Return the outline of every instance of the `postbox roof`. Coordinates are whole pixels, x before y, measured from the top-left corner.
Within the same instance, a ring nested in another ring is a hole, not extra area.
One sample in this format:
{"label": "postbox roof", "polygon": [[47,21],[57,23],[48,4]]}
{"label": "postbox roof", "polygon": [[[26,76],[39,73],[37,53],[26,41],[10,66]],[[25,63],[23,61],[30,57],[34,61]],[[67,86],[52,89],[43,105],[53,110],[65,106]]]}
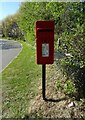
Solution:
{"label": "postbox roof", "polygon": [[36,23],[36,27],[38,28],[42,28],[45,29],[43,28],[48,29],[53,29],[54,31],[54,21],[48,21],[40,20],[42,21],[37,21]]}

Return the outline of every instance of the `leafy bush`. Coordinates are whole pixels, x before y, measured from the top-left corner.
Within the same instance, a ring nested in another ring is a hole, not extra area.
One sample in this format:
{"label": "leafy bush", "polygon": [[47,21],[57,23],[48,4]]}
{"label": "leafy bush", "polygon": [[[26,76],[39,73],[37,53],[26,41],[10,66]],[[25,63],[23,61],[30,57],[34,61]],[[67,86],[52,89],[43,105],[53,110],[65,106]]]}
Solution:
{"label": "leafy bush", "polygon": [[77,92],[76,91],[76,90],[75,86],[71,80],[67,80],[65,83],[64,88],[64,92],[67,94],[72,95]]}

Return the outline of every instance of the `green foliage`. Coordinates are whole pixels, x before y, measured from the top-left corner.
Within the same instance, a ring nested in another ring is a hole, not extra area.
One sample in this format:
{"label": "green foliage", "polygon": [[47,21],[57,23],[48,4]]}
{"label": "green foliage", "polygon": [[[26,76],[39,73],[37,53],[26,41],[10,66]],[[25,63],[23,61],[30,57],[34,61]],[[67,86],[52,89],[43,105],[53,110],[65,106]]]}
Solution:
{"label": "green foliage", "polygon": [[19,18],[18,23],[20,27],[22,30],[23,31],[24,31],[25,38],[26,40],[31,42],[35,40],[35,23],[38,19],[39,20],[43,19],[44,20],[45,18],[46,20],[49,15],[46,14],[48,13],[46,9],[45,10],[46,3],[45,2],[41,3],[39,3],[31,2],[33,3],[29,2],[24,2],[26,3],[22,3],[20,8],[19,11]]}
{"label": "green foliage", "polygon": [[85,114],[81,114],[81,118],[84,120],[85,120]]}
{"label": "green foliage", "polygon": [[[60,38],[60,44],[61,42],[60,49],[64,54],[65,50],[65,46],[67,46],[67,52],[71,53],[73,56],[74,61],[73,65],[74,64],[78,62],[80,66],[80,67],[84,67],[84,62],[85,64],[84,58],[85,60],[84,51],[84,43],[85,45],[84,38],[84,28],[85,24],[84,17],[84,3],[74,2],[76,3],[71,2],[73,3],[68,2],[66,3],[60,2],[62,3],[56,2],[24,2],[26,3],[22,3],[20,8],[18,12],[19,16],[18,23],[23,32],[24,32],[25,38],[30,43],[34,43],[35,37],[35,22],[38,20],[54,20],[55,22],[55,33],[57,37],[55,39],[55,49],[56,47],[58,38]],[[68,59],[68,62],[72,61],[70,60],[72,59]]]}
{"label": "green foliage", "polygon": [[76,91],[76,90],[75,86],[71,80],[67,80],[65,83],[64,88],[64,92],[67,94],[72,95],[77,92]]}
{"label": "green foliage", "polygon": [[59,91],[62,87],[62,85],[60,80],[56,80],[56,87]]}
{"label": "green foliage", "polygon": [[10,37],[15,39],[16,38],[20,39],[24,37],[21,30],[20,29],[17,22],[18,17],[17,14],[15,15],[7,16],[2,22],[2,31],[3,37],[7,37],[5,38]]}
{"label": "green foliage", "polygon": [[85,99],[81,99],[79,100],[83,103],[85,103]]}

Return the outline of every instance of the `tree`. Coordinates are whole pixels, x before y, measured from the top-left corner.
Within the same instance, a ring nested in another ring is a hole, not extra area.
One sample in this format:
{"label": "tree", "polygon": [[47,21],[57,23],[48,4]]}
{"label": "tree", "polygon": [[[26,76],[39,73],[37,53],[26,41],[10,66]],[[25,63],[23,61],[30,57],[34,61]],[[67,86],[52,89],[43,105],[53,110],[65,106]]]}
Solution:
{"label": "tree", "polygon": [[19,27],[17,23],[17,13],[16,15],[8,16],[2,21],[2,26],[3,36],[8,37],[19,38],[23,36],[22,32]]}

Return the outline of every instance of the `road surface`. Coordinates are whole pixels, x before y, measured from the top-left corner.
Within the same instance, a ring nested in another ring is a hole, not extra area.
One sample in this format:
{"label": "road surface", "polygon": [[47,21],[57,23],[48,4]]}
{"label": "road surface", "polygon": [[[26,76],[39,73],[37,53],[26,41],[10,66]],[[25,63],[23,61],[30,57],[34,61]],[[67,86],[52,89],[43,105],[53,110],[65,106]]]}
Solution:
{"label": "road surface", "polygon": [[6,67],[7,66],[8,66],[11,61],[19,54],[22,49],[22,48],[21,44],[15,41],[11,40],[0,40],[0,72],[2,72]]}

